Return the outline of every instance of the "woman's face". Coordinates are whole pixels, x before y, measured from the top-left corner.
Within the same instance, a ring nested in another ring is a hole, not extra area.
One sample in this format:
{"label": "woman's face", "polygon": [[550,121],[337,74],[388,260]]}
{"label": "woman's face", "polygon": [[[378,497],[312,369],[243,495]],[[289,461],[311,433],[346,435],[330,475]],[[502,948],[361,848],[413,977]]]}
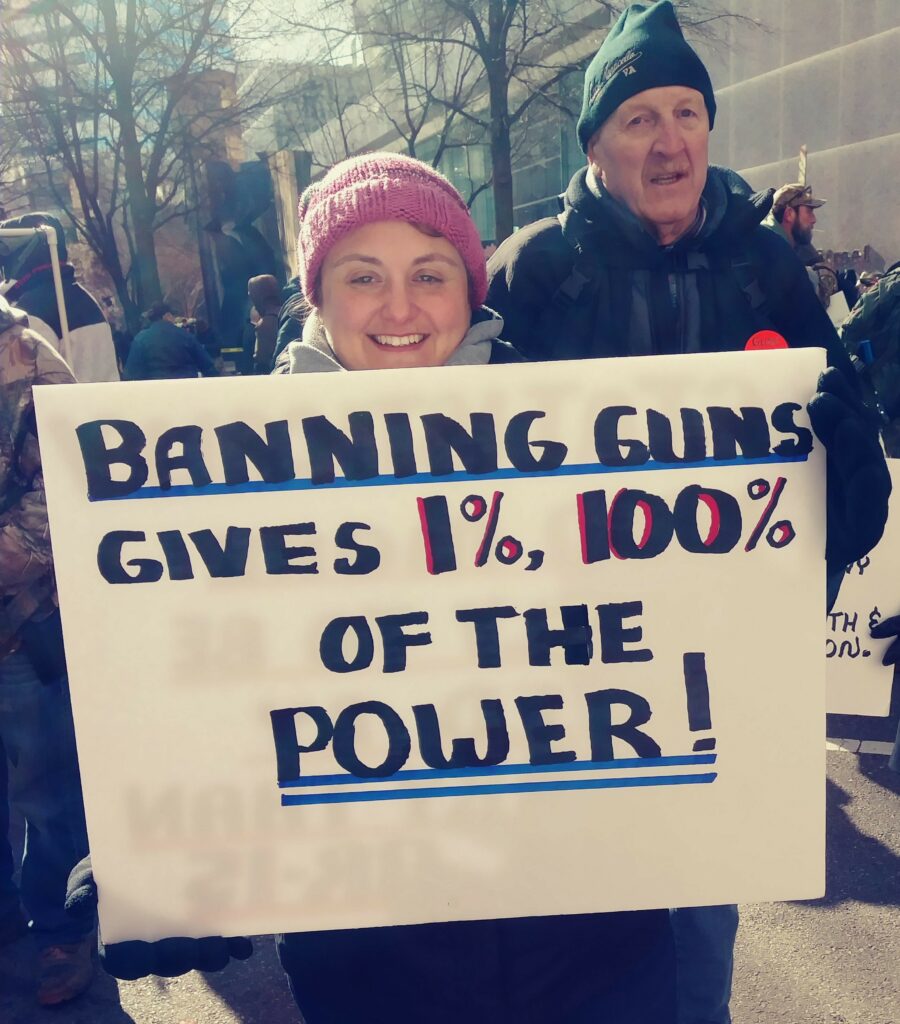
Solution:
{"label": "woman's face", "polygon": [[382,221],[361,226],[335,244],[325,257],[321,272],[319,313],[339,362],[348,370],[435,366],[444,364],[458,346],[469,326],[471,314],[466,270],[459,253],[443,236],[433,237],[403,221]]}

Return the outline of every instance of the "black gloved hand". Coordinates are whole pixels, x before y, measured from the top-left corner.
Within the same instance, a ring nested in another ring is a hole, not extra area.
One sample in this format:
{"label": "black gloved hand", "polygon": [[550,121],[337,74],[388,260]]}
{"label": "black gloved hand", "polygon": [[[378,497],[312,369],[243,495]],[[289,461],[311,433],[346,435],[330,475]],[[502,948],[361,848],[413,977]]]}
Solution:
{"label": "black gloved hand", "polygon": [[135,980],[151,974],[164,977],[176,977],[193,970],[212,972],[223,970],[231,958],[246,961],[254,951],[250,939],[245,937],[224,938],[217,935],[198,939],[182,937],[164,939],[155,942],[129,941],[105,945],[98,939],[100,961],[106,972],[121,980]]}
{"label": "black gloved hand", "polygon": [[[243,937],[168,938],[156,942],[130,941],[105,946],[98,933],[98,946],[101,963],[107,973],[121,980],[135,980],[151,974],[166,977],[176,977],[192,970],[221,971],[231,959],[247,960],[254,950],[250,939]],[[67,886],[65,909],[68,914],[81,920],[92,918],[96,912],[98,894],[93,875],[91,860],[89,855],[78,863],[70,873]]]}
{"label": "black gloved hand", "polygon": [[93,919],[97,908],[97,889],[94,881],[90,854],[75,865],[68,877],[65,903],[64,908],[68,915],[81,921]]}
{"label": "black gloved hand", "polygon": [[827,452],[827,523],[826,556],[829,573],[842,572],[846,566],[866,555],[880,541],[887,517],[891,480],[884,454],[879,444],[877,429],[870,414],[841,370],[832,366],[820,376],[817,392],[807,406],[812,426]]}
{"label": "black gloved hand", "polygon": [[881,621],[870,628],[870,633],[873,638],[880,639],[895,638],[888,647],[882,659],[882,664],[886,666],[891,665],[897,665],[900,660],[900,615],[895,615]]}

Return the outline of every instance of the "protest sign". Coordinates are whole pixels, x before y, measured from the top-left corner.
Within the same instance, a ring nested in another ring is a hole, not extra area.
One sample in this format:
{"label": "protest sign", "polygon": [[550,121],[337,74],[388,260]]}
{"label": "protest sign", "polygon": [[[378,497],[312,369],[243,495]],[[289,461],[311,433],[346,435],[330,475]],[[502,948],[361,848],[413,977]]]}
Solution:
{"label": "protest sign", "polygon": [[804,409],[824,356],[815,350],[329,374],[236,380],[149,382],[40,389],[37,405],[88,818],[105,940],[268,932],[813,897],[824,892],[824,663],[820,642],[824,594],[824,458]]}
{"label": "protest sign", "polygon": [[868,555],[848,568],[835,604],[826,621],[826,654],[827,712],[837,714],[884,716],[889,715],[894,667],[882,665],[882,658],[891,640],[874,640],[870,635],[870,627],[883,619],[900,613],[900,460],[888,459],[893,485],[888,520],[882,540]]}

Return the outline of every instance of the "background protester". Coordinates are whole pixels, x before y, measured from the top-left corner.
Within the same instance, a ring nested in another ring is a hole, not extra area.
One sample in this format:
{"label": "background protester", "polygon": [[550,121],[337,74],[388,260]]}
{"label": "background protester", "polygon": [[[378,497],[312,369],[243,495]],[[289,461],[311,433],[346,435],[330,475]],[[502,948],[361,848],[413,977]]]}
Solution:
{"label": "background protester", "polygon": [[134,338],[126,365],[124,378],[130,380],[193,378],[199,376],[218,376],[218,371],[208,353],[193,332],[177,326],[170,306],[165,303],[158,303],[144,314],[149,325]]}
{"label": "background protester", "polygon": [[[781,347],[828,346],[829,360],[842,368],[824,374],[808,411],[828,454],[828,537],[829,603],[833,602],[846,566],[872,548],[883,532],[891,483],[882,455],[857,398],[847,357],[804,269],[791,249],[800,241],[810,242],[815,208],[822,205],[805,186],[787,186],[776,193],[778,228],[769,232],[760,224],[772,204],[772,193],[754,195],[733,171],[708,166],[708,144],[717,109],[708,70],[684,39],[672,5],[664,1],[627,8],[606,37],[585,75],[583,106],[576,130],[588,163],[570,179],[561,215],[531,224],[505,240],[489,263],[488,305],[505,317],[507,338],[531,360],[744,350],[761,341]],[[737,912],[736,906],[677,909],[672,916],[678,950],[679,1024],[728,1024]]]}
{"label": "background protester", "polygon": [[852,309],[859,297],[859,285],[855,268],[849,267],[837,272],[837,280],[838,286],[844,296],[847,306],[848,311]]}
{"label": "background protester", "polygon": [[848,353],[854,357],[870,398],[870,405],[880,424],[886,451],[892,457],[900,458],[900,263],[894,265],[874,284],[869,286],[844,323],[841,336]]}
{"label": "background protester", "polygon": [[279,312],[277,330],[276,343],[273,354],[273,365],[281,353],[291,342],[299,340],[302,336],[303,325],[310,309],[299,283],[299,278],[292,278],[289,286],[282,291],[283,304]]}
{"label": "background protester", "polygon": [[859,275],[858,284],[858,298],[861,298],[863,294],[872,288],[877,285],[883,275],[870,271],[864,271]]}
{"label": "background protester", "polygon": [[[74,267],[69,264],[64,229],[57,219],[45,213],[35,212],[1,222],[0,228],[31,228],[47,225],[55,230],[68,328],[72,371],[79,383],[117,381],[120,377],[112,331],[98,303],[76,279]],[[28,313],[30,326],[59,352],[61,348],[62,330],[47,235],[37,231],[33,236],[0,238],[0,260],[5,280],[3,291],[9,303]]]}
{"label": "background protester", "polygon": [[254,325],[255,333],[255,344],[253,354],[253,371],[258,374],[266,374],[272,371],[280,311],[282,307],[282,289],[273,275],[259,275],[248,280],[248,295],[257,314]]}
{"label": "background protester", "polygon": [[[27,326],[27,317],[0,297],[0,946],[14,940],[29,927],[38,949],[38,1002],[47,1006],[69,1001],[88,987],[92,977],[91,950],[92,914],[76,922],[64,912],[66,883],[70,870],[88,849],[52,558],[41,464],[35,427],[32,386],[74,383],[70,369],[52,347]],[[13,881],[14,861],[8,837],[10,804],[25,818],[26,837],[19,894]],[[29,918],[21,913],[20,897]]]}
{"label": "background protester", "polygon": [[198,341],[203,347],[218,369],[221,357],[221,342],[206,320],[198,317],[189,321],[190,327]]}
{"label": "background protester", "polygon": [[[365,1021],[369,1024],[520,1024],[538,1020],[562,1024],[674,1024],[674,948],[666,910],[641,913],[577,915],[472,921],[290,934],[279,937],[279,955],[306,1024]],[[404,367],[467,366],[518,361],[520,356],[500,338],[503,320],[483,306],[486,289],[485,265],[476,228],[461,197],[445,178],[426,164],[397,154],[378,153],[341,162],[302,195],[300,203],[300,276],[312,309],[300,341],[288,346],[276,368],[283,373],[338,372]],[[136,952],[131,972],[157,962],[160,944],[130,943]],[[72,882],[72,894],[85,893],[90,907],[91,882],[85,868]],[[201,941],[184,950],[182,970],[198,965]]]}

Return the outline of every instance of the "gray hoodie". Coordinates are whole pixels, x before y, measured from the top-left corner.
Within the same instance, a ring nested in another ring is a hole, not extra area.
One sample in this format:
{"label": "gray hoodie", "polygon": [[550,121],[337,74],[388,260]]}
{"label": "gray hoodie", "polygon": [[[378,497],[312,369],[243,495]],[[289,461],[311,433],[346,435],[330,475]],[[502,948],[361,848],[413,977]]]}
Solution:
{"label": "gray hoodie", "polygon": [[[274,373],[296,373],[334,371],[341,371],[346,369],[337,359],[318,313],[314,309],[304,324],[302,340],[290,343],[277,360]],[[484,307],[474,313],[472,322],[465,336],[444,365],[472,365],[487,364],[491,359],[494,341],[498,340],[503,328],[503,319],[493,311]]]}

